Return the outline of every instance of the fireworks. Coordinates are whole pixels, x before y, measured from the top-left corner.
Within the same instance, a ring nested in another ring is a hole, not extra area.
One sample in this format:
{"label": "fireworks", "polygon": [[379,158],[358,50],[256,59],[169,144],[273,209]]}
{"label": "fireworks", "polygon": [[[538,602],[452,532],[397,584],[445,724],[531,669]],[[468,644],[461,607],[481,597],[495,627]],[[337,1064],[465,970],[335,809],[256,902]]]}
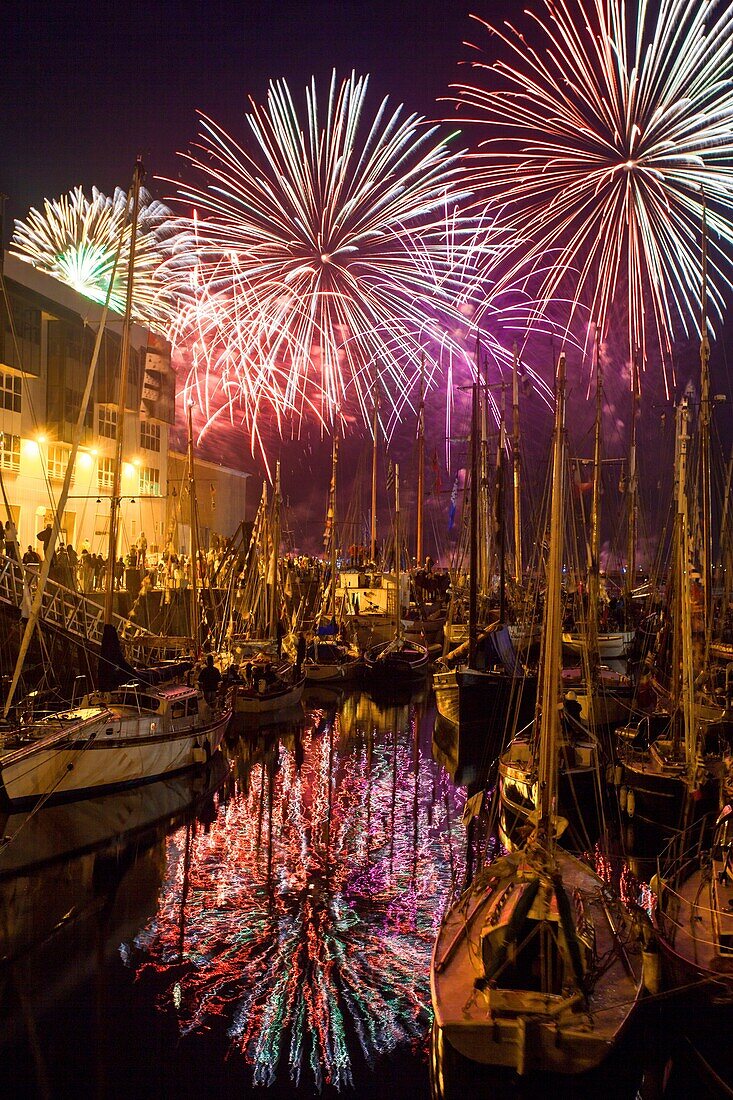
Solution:
{"label": "fireworks", "polygon": [[[124,312],[126,292],[128,255],[130,235],[129,204],[125,192],[117,188],[111,199],[92,187],[92,199],[88,199],[81,187],[77,187],[57,200],[45,200],[43,213],[32,208],[25,221],[16,220],[10,251],[16,256],[96,302],[105,303],[113,270],[114,278],[110,300],[110,308],[120,314]],[[133,291],[133,311],[137,320],[163,331],[171,324],[171,300],[158,272],[165,255],[161,242],[171,218],[170,211],[143,190],[141,196]],[[116,268],[114,267],[122,233],[122,247]]]}
{"label": "fireworks", "polygon": [[267,1086],[287,1075],[298,1085],[309,1075],[319,1090],[327,1083],[341,1089],[352,1084],[354,1047],[368,1064],[399,1047],[421,1044],[429,1026],[429,959],[442,901],[461,872],[460,809],[450,785],[420,748],[413,718],[385,734],[340,729],[340,720],[313,713],[314,727],[280,747],[274,738],[246,768],[245,791],[222,809],[208,832],[193,838],[183,830],[171,837],[166,888],[156,918],[137,940],[138,961],[169,974],[162,1007],[176,1011],[182,1033],[207,1029],[223,1016],[232,1046],[251,1066],[254,1086]]}
{"label": "fireworks", "polygon": [[506,23],[504,30],[483,24],[503,42],[510,60],[472,63],[481,85],[458,85],[458,101],[483,128],[483,141],[469,176],[503,199],[509,218],[532,243],[526,258],[547,267],[541,277],[543,299],[569,293],[573,309],[583,302],[604,337],[618,310],[628,334],[628,355],[640,348],[645,358],[655,348],[668,360],[675,326],[700,323],[702,192],[704,188],[710,232],[710,300],[720,314],[723,256],[733,242],[733,40],[730,10],[690,0],[661,0],[655,7],[642,0],[626,5],[616,0],[545,0],[545,17],[531,14],[526,33]]}
{"label": "fireworks", "polygon": [[194,243],[193,258],[185,246],[168,266],[175,282],[179,254],[185,260],[179,295],[188,300],[173,336],[188,357],[188,388],[203,409],[208,425],[239,410],[252,431],[252,446],[261,445],[259,422],[314,415],[327,425],[350,411],[368,422],[371,414],[371,387],[375,366],[380,374],[383,422],[388,436],[415,389],[421,355],[426,354],[428,383],[442,367],[450,372],[454,359],[469,363],[475,337],[464,340],[477,299],[486,293],[467,272],[481,258],[489,269],[508,243],[458,211],[466,192],[460,188],[461,158],[453,137],[440,138],[436,128],[383,102],[374,116],[366,111],[367,78],[350,77],[339,86],[334,75],[324,108],[312,83],[306,93],[306,115],[301,121],[286,83],[272,83],[265,107],[254,104],[247,118],[252,140],[246,150],[212,121],[202,115],[199,152],[187,157],[202,183],[181,189],[178,198],[197,210],[188,227]]}

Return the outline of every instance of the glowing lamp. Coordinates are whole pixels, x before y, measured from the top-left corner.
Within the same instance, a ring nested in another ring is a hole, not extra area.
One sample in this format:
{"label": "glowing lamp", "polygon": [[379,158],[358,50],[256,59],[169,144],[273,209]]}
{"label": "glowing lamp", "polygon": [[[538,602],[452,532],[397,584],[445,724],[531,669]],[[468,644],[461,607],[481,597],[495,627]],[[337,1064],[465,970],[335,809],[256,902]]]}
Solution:
{"label": "glowing lamp", "polygon": [[93,462],[92,455],[87,452],[83,451],[79,453],[78,460],[80,468],[87,470],[91,468]]}

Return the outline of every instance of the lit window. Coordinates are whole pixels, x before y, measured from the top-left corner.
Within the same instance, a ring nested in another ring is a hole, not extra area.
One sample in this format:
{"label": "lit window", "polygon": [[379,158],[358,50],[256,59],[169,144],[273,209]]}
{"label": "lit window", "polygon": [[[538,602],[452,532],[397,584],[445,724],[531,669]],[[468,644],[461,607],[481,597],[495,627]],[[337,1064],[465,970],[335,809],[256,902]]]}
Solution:
{"label": "lit window", "polygon": [[5,373],[0,373],[0,407],[6,410],[21,413],[21,378]]}
{"label": "lit window", "polygon": [[139,473],[139,489],[140,495],[153,496],[160,496],[160,473],[159,469],[150,467],[141,467]]}
{"label": "lit window", "polygon": [[161,432],[159,424],[145,421],[142,421],[140,427],[140,440],[141,448],[156,452],[160,452],[161,442]]}
{"label": "lit window", "polygon": [[117,431],[117,409],[106,406],[100,406],[98,416],[98,429],[99,435],[106,438],[115,439]]}
{"label": "lit window", "polygon": [[113,486],[114,472],[114,459],[110,458],[98,458],[98,488],[101,490],[105,489],[112,490]]}
{"label": "lit window", "polygon": [[14,472],[18,472],[20,468],[20,461],[21,441],[19,436],[4,433],[0,433],[0,465],[2,469]]}
{"label": "lit window", "polygon": [[[48,477],[55,480],[63,480],[65,476],[71,452],[69,448],[57,445],[49,445],[48,452]],[[73,472],[71,481],[73,481]]]}

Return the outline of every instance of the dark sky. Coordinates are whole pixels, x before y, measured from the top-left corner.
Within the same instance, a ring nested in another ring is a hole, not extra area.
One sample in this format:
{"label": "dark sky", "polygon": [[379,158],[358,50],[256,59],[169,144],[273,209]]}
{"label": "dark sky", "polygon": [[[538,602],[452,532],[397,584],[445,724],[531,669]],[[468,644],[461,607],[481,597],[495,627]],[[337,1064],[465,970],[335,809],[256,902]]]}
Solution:
{"label": "dark sky", "polygon": [[[0,71],[0,189],[9,196],[7,238],[12,218],[25,215],[28,208],[80,184],[110,193],[116,185],[127,187],[137,152],[144,154],[150,188],[164,198],[170,185],[154,183],[153,175],[176,176],[182,163],[176,155],[197,133],[196,109],[200,109],[237,134],[249,94],[261,102],[271,78],[286,77],[298,99],[311,74],[325,82],[334,66],[340,75],[370,73],[373,95],[388,95],[420,114],[450,111],[450,106],[435,107],[436,98],[445,93],[467,51],[462,44],[471,29],[471,0],[216,0],[149,3],[16,0],[3,8],[4,59]],[[513,7],[506,2],[478,5],[483,16]]]}

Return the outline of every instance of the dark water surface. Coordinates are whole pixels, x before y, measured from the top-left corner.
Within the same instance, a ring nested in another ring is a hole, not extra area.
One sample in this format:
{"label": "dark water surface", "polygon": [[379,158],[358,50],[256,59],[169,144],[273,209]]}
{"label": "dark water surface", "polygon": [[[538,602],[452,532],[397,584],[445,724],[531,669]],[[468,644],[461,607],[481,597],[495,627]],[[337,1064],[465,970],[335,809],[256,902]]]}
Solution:
{"label": "dark water surface", "polygon": [[[0,856],[0,1097],[196,1097],[209,1096],[417,1098],[429,1097],[428,1052],[430,1023],[429,963],[435,932],[448,897],[463,882],[465,833],[461,820],[464,797],[432,760],[431,740],[435,711],[427,696],[400,703],[377,702],[363,693],[340,694],[323,689],[307,693],[302,710],[278,726],[232,739],[208,776],[187,776],[83,802],[5,818]],[[645,1010],[619,1060],[639,1072],[605,1076],[603,1096],[655,1098],[716,1095],[687,1049],[689,1036],[718,1067],[731,1062],[729,1015],[667,998]],[[496,1080],[469,1081],[471,1096],[538,1096],[537,1083]],[[625,888],[637,893],[652,864],[646,859],[605,868]],[[581,1082],[566,1082],[557,1095],[599,1095]]]}

